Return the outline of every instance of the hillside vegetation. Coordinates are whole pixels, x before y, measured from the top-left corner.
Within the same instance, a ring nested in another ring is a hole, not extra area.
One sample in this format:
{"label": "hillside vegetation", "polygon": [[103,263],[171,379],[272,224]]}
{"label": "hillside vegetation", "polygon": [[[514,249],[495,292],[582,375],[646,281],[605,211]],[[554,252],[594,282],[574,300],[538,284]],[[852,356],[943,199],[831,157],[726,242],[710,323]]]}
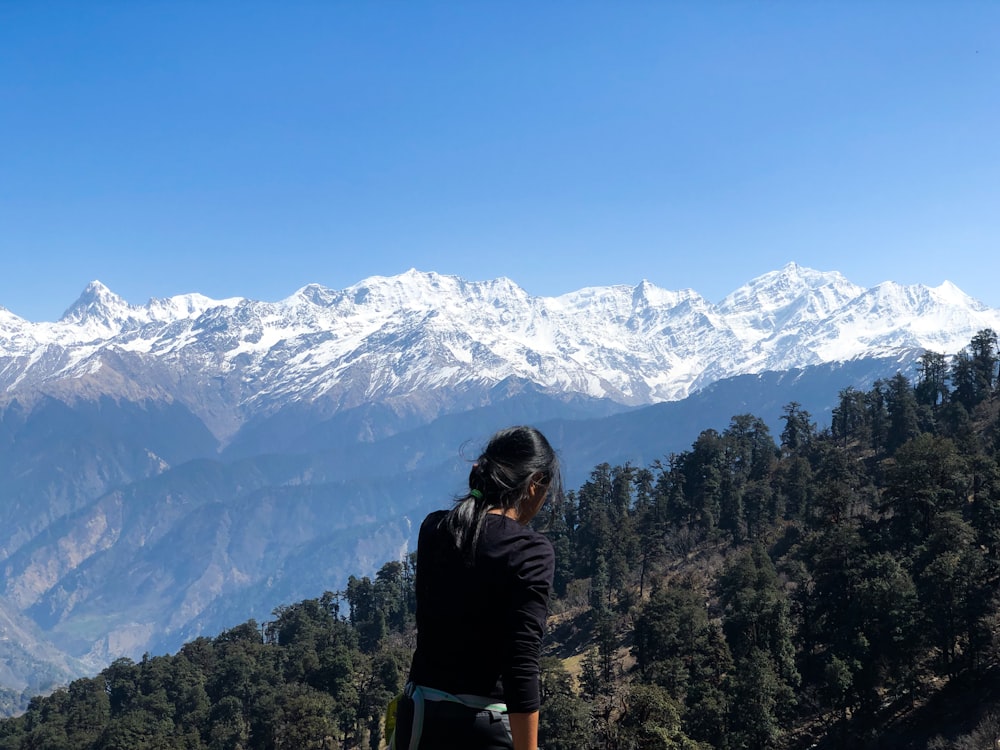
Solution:
{"label": "hillside vegetation", "polygon": [[[843,389],[829,427],[821,430],[796,402],[786,405],[778,437],[753,414],[736,415],[724,431],[706,430],[686,450],[647,467],[597,465],[583,486],[551,501],[538,523],[555,545],[558,568],[543,670],[542,745],[547,750],[741,750],[825,748],[995,748],[1000,737],[1000,626],[1000,437],[997,335],[985,329],[953,360],[930,351],[922,356],[915,383],[900,374],[867,390]],[[98,675],[32,700],[25,715],[0,722],[0,750],[380,748],[383,707],[402,688],[413,644],[413,559],[387,562],[373,579],[351,577],[345,590],[280,608],[268,623],[249,622],[211,638],[196,638],[174,655],[118,660]]]}

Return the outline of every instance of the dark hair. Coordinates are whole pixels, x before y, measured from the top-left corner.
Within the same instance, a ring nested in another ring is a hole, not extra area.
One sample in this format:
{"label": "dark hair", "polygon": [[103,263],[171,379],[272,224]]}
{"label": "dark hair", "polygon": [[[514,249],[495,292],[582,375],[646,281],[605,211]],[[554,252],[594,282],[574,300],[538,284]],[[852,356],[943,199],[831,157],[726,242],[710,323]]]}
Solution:
{"label": "dark hair", "polygon": [[457,546],[468,561],[472,560],[486,514],[493,509],[513,510],[520,512],[523,502],[529,497],[529,487],[534,483],[545,484],[548,495],[558,494],[561,490],[558,458],[543,434],[531,426],[514,426],[496,432],[469,471],[469,490],[445,516],[444,522],[452,534]]}

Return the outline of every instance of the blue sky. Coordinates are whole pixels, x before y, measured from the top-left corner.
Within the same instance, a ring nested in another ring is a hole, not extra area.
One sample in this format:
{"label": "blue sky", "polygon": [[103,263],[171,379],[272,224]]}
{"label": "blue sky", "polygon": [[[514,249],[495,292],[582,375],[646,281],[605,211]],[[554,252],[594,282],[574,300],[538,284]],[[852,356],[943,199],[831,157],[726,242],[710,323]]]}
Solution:
{"label": "blue sky", "polygon": [[188,292],[278,300],[311,281],[336,288],[414,267],[476,279],[509,276],[532,294],[553,295],[592,285],[649,281],[669,289],[692,287],[714,301],[752,278],[792,261],[821,270],[839,270],[857,284],[952,282],[993,307],[1000,307],[1000,2],[586,2],[420,2],[221,2],[58,2],[0,0],[0,305],[30,320],[55,320],[93,278],[134,302]]}

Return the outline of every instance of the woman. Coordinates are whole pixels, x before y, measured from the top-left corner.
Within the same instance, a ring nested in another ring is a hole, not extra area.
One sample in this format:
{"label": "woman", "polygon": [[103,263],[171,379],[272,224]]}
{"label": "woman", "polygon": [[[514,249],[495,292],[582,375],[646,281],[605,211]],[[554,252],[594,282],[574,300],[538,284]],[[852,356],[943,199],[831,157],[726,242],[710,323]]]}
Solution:
{"label": "woman", "polygon": [[404,698],[399,702],[393,748],[399,750],[537,750],[539,695],[539,656],[554,568],[552,543],[527,525],[541,508],[547,494],[559,490],[558,459],[545,437],[533,427],[517,426],[496,433],[470,470],[468,491],[451,510],[432,512],[422,523],[418,539],[416,578],[417,645]]}

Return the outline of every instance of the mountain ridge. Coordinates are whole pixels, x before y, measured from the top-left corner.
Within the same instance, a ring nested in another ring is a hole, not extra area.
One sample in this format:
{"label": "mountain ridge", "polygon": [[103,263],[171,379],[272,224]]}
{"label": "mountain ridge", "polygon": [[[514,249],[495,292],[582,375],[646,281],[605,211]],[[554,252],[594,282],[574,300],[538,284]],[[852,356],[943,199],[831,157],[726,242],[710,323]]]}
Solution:
{"label": "mountain ridge", "polygon": [[586,288],[553,298],[532,297],[507,277],[481,283],[415,270],[393,277],[372,277],[340,291],[310,283],[276,304],[236,297],[218,301],[194,293],[134,306],[94,281],[57,323],[32,324],[0,311],[0,606],[29,619],[52,645],[30,653],[64,653],[63,663],[97,668],[119,656],[137,656],[252,617],[266,618],[273,607],[371,572],[368,567],[405,553],[420,517],[461,489],[468,456],[493,429],[511,423],[536,422],[563,446],[568,488],[580,484],[599,461],[646,463],[685,449],[703,428],[723,429],[736,414],[753,413],[778,430],[782,406],[794,399],[824,421],[844,386],[864,387],[912,367],[927,347],[952,355],[983,328],[1000,328],[1000,313],[970,299],[952,285],[858,287],[839,274],[789,265],[746,284],[713,305],[692,290],[673,292],[648,283]]}
{"label": "mountain ridge", "polygon": [[223,442],[256,415],[273,413],[289,401],[308,401],[330,414],[372,402],[397,403],[402,408],[444,413],[412,394],[465,390],[473,403],[485,403],[487,390],[510,377],[531,381],[552,392],[608,399],[628,407],[680,399],[723,377],[928,348],[952,355],[979,329],[1000,327],[1000,312],[978,303],[947,282],[938,287],[884,283],[870,289],[857,286],[838,273],[814,271],[792,263],[752,280],[713,305],[692,290],[668,291],[644,281],[634,286],[589,287],[555,297],[533,297],[506,277],[481,282],[412,269],[395,277],[372,276],[340,291],[310,283],[278,303],[236,298],[216,301],[193,293],[133,306],[95,280],[56,324],[0,319],[0,398],[30,400],[44,394],[62,398],[103,396],[179,400],[200,416]]}

